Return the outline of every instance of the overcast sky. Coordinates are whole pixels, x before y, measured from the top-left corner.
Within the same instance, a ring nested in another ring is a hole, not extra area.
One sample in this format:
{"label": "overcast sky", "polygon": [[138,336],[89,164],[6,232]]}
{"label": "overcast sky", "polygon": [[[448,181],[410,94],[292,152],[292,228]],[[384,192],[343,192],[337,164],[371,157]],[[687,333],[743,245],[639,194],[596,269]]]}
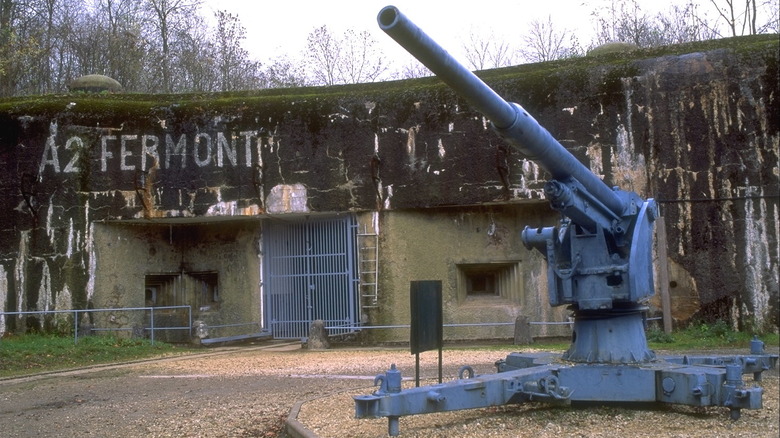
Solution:
{"label": "overcast sky", "polygon": [[[385,54],[401,65],[405,64],[411,57],[377,27],[376,17],[381,8],[390,4],[395,6],[461,62],[465,62],[462,48],[472,33],[494,34],[503,40],[521,42],[529,23],[534,19],[545,20],[550,16],[556,28],[577,31],[582,45],[587,45],[592,38],[594,26],[591,14],[599,5],[609,4],[611,0],[483,0],[457,2],[426,0],[328,0],[311,1],[290,0],[204,0],[202,14],[211,18],[215,10],[225,10],[239,16],[241,23],[248,31],[244,46],[253,59],[265,62],[284,52],[296,58],[305,50],[307,36],[315,29],[325,24],[333,34],[340,36],[347,29],[371,32]],[[652,13],[669,10],[671,4],[685,4],[688,0],[638,0],[643,10]],[[712,3],[708,0],[698,0],[701,10],[710,11]]]}
{"label": "overcast sky", "polygon": [[[406,53],[377,27],[376,17],[382,7],[392,4],[456,57],[471,32],[494,32],[498,36],[521,39],[523,28],[534,18],[544,18],[552,14],[554,22],[566,27],[573,27],[579,20],[584,22],[583,30],[592,28],[589,13],[592,7],[583,6],[583,0],[554,0],[540,1],[518,0],[482,0],[470,2],[458,2],[419,0],[333,0],[311,1],[289,0],[204,0],[202,13],[210,18],[217,9],[237,14],[247,31],[247,37],[244,45],[254,59],[266,62],[280,52],[298,56],[305,48],[307,36],[316,28],[326,24],[330,31],[339,36],[347,29],[370,31],[388,57],[395,59],[406,57]],[[654,4],[664,0],[650,0],[647,4]]]}

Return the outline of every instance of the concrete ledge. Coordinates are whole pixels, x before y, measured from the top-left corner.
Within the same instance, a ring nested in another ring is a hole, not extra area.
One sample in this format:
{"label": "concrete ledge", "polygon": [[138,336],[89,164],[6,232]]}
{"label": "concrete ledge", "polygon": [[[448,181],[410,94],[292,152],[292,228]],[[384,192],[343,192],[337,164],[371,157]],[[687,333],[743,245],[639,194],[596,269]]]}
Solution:
{"label": "concrete ledge", "polygon": [[291,410],[286,421],[286,432],[293,438],[318,438],[318,436],[309,430],[301,423],[297,419],[297,417],[303,404],[311,400],[296,403]]}
{"label": "concrete ledge", "polygon": [[234,343],[238,343],[250,341],[269,340],[273,339],[271,332],[260,332],[251,334],[231,336],[226,337],[201,339],[199,344],[206,346],[218,346]]}

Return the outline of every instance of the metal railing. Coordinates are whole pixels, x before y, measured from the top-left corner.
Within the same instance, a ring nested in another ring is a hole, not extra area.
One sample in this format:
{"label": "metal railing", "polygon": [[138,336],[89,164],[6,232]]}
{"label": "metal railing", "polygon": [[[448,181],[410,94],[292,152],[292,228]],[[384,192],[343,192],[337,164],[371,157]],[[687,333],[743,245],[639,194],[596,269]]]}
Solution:
{"label": "metal railing", "polygon": [[[192,322],[192,310],[190,305],[179,305],[177,306],[139,307],[88,309],[55,310],[35,311],[5,312],[0,312],[0,317],[20,315],[40,315],[73,314],[73,323],[74,343],[78,343],[79,333],[79,315],[94,313],[109,312],[120,312],[149,311],[149,326],[143,328],[150,333],[150,340],[153,345],[155,343],[155,331],[180,330],[188,330],[191,338]],[[168,326],[160,327],[155,325],[155,311],[168,310],[174,309],[187,309],[188,326]],[[104,331],[108,332],[117,331],[131,331],[135,328],[131,327],[93,327],[89,330],[97,332]]]}
{"label": "metal railing", "polygon": [[[78,343],[79,333],[79,315],[84,314],[106,312],[116,312],[149,311],[149,327],[142,328],[149,332],[151,343],[155,344],[155,331],[180,330],[187,330],[189,337],[192,337],[193,318],[191,305],[180,305],[178,306],[139,307],[59,310],[8,312],[0,312],[0,317],[23,315],[73,314],[73,323],[74,343]],[[169,326],[159,327],[155,325],[155,311],[168,310],[187,309],[188,326]],[[340,330],[349,329],[355,331],[377,329],[409,329],[411,324],[385,325],[358,325],[347,323],[343,325],[329,325],[324,328],[328,330]],[[514,326],[516,322],[484,322],[482,323],[445,323],[442,327],[479,327],[502,326]],[[216,325],[208,325],[209,330],[249,326],[256,326],[262,331],[262,325],[257,322],[245,323],[226,324]],[[95,332],[132,331],[134,327],[92,327],[88,330]],[[528,325],[572,325],[573,321],[552,322],[532,321]],[[646,318],[649,321],[662,319],[659,317]]]}
{"label": "metal railing", "polygon": [[[445,323],[441,325],[444,327],[482,327],[505,326],[514,326],[516,322],[484,322],[480,323]],[[393,325],[352,325],[351,328],[357,331],[367,329],[404,329],[411,328],[411,324],[397,324]],[[573,320],[572,322],[528,322],[532,325],[569,325],[573,324]],[[326,326],[325,329],[345,329],[346,325],[340,326]]]}
{"label": "metal railing", "polygon": [[[367,329],[398,329],[411,328],[411,324],[383,325],[349,325],[344,325],[326,326],[325,329],[339,329],[350,328],[357,331]],[[514,322],[483,322],[481,323],[445,323],[441,325],[444,327],[481,327],[504,326],[513,326],[517,324]],[[558,322],[552,321],[533,321],[527,323],[530,325],[573,325],[575,321],[562,321]],[[661,317],[651,317],[645,319],[648,321],[652,321],[661,320]]]}

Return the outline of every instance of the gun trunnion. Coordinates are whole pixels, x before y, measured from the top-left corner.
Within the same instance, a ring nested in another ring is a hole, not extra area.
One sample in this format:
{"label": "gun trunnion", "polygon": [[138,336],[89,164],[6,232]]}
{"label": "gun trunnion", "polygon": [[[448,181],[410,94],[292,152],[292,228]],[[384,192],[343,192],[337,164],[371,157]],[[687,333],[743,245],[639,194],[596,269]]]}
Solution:
{"label": "gun trunnion", "polygon": [[525,247],[539,251],[547,261],[548,296],[551,306],[569,305],[574,319],[571,345],[560,359],[548,354],[511,354],[496,363],[498,373],[490,375],[461,374],[461,378],[451,382],[422,388],[401,389],[401,373],[394,367],[374,379],[381,386],[374,394],[354,397],[357,418],[388,417],[390,436],[398,436],[400,416],[537,401],[556,403],[587,402],[657,402],[704,406],[726,406],[734,419],[739,418],[740,409],[761,409],[762,388],[755,386],[746,388],[741,375],[750,373],[759,381],[763,371],[775,367],[779,356],[764,353],[762,341],[752,341],[750,354],[718,357],[694,356],[659,358],[648,348],[645,331],[646,302],[653,294],[653,223],[658,216],[658,208],[653,199],[643,199],[635,193],[609,187],[570,153],[543,127],[518,104],[507,102],[474,74],[459,63],[394,6],[387,6],[380,11],[377,18],[380,27],[466,101],[490,120],[493,128],[502,138],[549,173],[552,177],[543,188],[552,208],[562,213],[563,219],[557,227],[525,228],[521,235]]}

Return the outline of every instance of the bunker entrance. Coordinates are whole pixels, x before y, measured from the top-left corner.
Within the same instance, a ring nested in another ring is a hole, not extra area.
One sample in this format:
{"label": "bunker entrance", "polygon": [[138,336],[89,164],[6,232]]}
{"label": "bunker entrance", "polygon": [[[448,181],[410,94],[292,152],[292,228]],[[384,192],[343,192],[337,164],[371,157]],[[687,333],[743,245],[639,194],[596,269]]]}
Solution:
{"label": "bunker entrance", "polygon": [[271,219],[263,223],[263,270],[264,318],[275,339],[307,339],[310,323],[315,320],[323,320],[330,334],[344,334],[354,331],[359,323],[359,283],[356,252],[357,228],[353,217],[318,217],[310,216],[305,218]]}

